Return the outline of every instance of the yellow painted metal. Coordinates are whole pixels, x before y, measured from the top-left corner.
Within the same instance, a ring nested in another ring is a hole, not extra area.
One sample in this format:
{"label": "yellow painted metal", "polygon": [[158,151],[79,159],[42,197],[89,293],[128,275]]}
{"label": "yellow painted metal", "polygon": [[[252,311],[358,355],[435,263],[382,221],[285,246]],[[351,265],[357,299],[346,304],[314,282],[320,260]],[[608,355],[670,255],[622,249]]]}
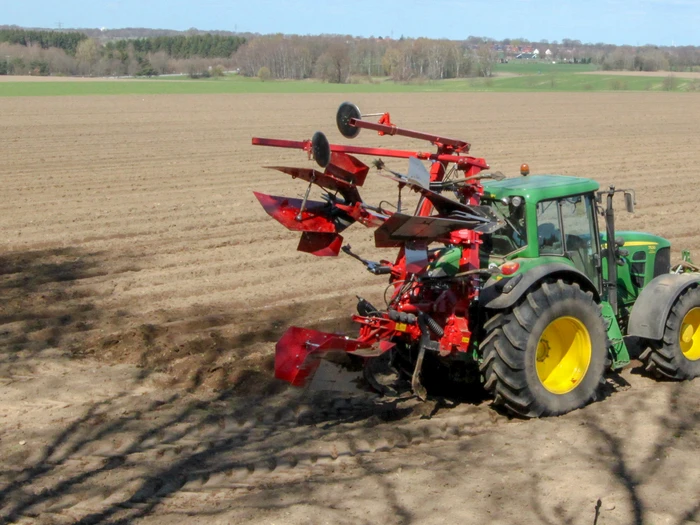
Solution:
{"label": "yellow painted metal", "polygon": [[688,311],[682,320],[679,336],[679,344],[684,356],[689,360],[694,361],[700,359],[700,307],[695,307]]}
{"label": "yellow painted metal", "polygon": [[[657,242],[647,241],[626,241],[624,244],[625,247],[642,246],[656,247],[659,244]],[[607,248],[607,243],[602,243],[601,246],[602,250]]]}
{"label": "yellow painted metal", "polygon": [[623,246],[655,246],[659,244],[657,242],[645,241],[626,241]]}
{"label": "yellow painted metal", "polygon": [[537,344],[536,361],[536,369],[539,380],[547,390],[555,394],[562,395],[572,391],[577,387],[585,375],[591,362],[592,348],[589,332],[581,321],[573,317],[563,316],[552,321],[544,330]]}

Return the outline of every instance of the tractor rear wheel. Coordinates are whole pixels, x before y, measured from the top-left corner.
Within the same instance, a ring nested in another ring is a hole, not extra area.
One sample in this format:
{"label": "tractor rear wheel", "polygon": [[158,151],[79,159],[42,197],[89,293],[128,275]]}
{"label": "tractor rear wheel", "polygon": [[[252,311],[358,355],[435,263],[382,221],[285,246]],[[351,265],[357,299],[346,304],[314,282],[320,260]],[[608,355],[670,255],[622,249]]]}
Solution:
{"label": "tractor rear wheel", "polygon": [[666,321],[663,337],[661,341],[654,342],[640,357],[644,364],[646,370],[654,374],[673,379],[681,380],[690,379],[700,376],[700,288],[696,287],[687,290],[678,297],[673,305]]}
{"label": "tractor rear wheel", "polygon": [[527,417],[556,416],[581,407],[596,399],[607,362],[607,335],[600,308],[590,292],[585,292],[576,284],[569,284],[559,280],[553,283],[545,283],[527,294],[512,308],[497,313],[484,324],[485,337],[481,347],[483,351],[481,370],[485,380],[485,388],[494,395],[494,403],[517,415]]}

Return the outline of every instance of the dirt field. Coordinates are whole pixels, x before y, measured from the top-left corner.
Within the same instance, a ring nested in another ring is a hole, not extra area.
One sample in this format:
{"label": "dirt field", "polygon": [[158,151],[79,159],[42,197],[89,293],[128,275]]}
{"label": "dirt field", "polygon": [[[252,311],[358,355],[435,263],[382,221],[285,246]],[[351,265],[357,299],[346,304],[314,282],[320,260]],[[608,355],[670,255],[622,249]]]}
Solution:
{"label": "dirt field", "polygon": [[[333,122],[338,95],[0,98],[0,394],[0,522],[55,524],[418,523],[680,524],[700,522],[700,468],[696,460],[700,436],[700,383],[660,383],[643,376],[633,367],[610,379],[605,400],[563,417],[533,421],[512,420],[494,411],[478,395],[420,404],[410,399],[389,401],[361,391],[325,391],[323,382],[306,391],[289,389],[271,379],[274,342],[290,324],[344,330],[358,294],[380,303],[385,280],[370,275],[351,258],[322,259],[295,252],[298,237],[267,217],[251,191],[296,196],[305,187],[261,165],[308,165],[301,152],[250,146],[251,136],[305,139],[322,128],[333,142],[341,140]],[[353,101],[366,111],[390,111],[397,124],[471,140],[474,153],[511,177],[525,161],[533,172],[578,175],[637,190],[637,214],[619,217],[618,227],[660,233],[673,241],[676,260],[684,247],[700,255],[697,224],[700,123],[695,96],[686,94],[625,93],[617,94],[440,94],[355,96]],[[372,232],[356,225],[344,235],[355,250],[370,257],[394,255],[372,248]],[[370,202],[394,195],[390,181],[370,176],[362,194]],[[407,146],[411,141],[362,133],[357,144]]]}

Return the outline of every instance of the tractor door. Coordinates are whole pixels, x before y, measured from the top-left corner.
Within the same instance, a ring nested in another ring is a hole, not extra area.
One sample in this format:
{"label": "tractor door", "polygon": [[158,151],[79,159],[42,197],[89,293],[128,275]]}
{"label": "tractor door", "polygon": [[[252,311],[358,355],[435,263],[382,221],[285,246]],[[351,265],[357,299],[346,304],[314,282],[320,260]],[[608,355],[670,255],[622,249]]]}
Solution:
{"label": "tractor door", "polygon": [[601,288],[599,267],[600,255],[600,246],[595,215],[595,201],[592,194],[567,197],[554,200],[542,201],[537,204],[537,222],[539,251],[540,255],[559,255],[570,259],[576,268],[588,276],[600,292]]}

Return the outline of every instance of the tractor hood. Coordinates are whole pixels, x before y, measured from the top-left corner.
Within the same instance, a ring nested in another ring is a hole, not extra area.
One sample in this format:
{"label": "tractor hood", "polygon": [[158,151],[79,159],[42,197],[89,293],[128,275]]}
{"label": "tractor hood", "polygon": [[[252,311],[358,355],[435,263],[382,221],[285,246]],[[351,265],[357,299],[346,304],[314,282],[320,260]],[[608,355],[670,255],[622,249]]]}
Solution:
{"label": "tractor hood", "polygon": [[[670,248],[671,242],[662,237],[648,233],[631,231],[615,231],[615,238],[622,238],[625,242],[623,248],[628,249],[638,247],[648,247],[650,253],[655,253],[658,249],[665,248]],[[605,232],[601,232],[600,238],[602,247],[606,247],[607,240]]]}

